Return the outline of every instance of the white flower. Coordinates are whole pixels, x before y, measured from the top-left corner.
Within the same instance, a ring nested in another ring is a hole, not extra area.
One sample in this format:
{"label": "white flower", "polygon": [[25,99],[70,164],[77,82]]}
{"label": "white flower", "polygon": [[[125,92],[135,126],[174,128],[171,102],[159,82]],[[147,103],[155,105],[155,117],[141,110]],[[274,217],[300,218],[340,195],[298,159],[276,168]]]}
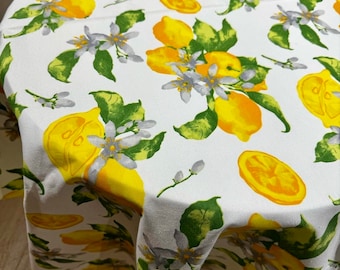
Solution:
{"label": "white flower", "polygon": [[183,72],[177,67],[174,65],[172,65],[172,69],[176,72],[177,76],[178,76],[176,80],[173,80],[167,83],[162,86],[162,89],[166,90],[171,89],[178,88],[176,89],[180,92],[180,96],[182,100],[186,103],[190,102],[191,95],[191,91],[194,87],[194,90],[200,78],[200,75],[193,71],[189,71]]}
{"label": "white flower", "polygon": [[300,3],[299,3],[297,4],[301,11],[301,13],[298,13],[301,17],[299,24],[304,25],[309,24],[307,23],[312,22],[317,28],[321,33],[326,34],[329,32],[336,34],[340,33],[338,30],[331,28],[328,24],[318,18],[322,15],[325,14],[324,10],[317,10],[312,12],[308,10],[308,8],[304,5]]}
{"label": "white flower", "polygon": [[209,67],[208,72],[208,76],[202,78],[202,80],[203,84],[195,85],[195,89],[203,95],[206,95],[213,89],[217,95],[218,95],[222,98],[227,100],[228,96],[226,92],[227,91],[224,87],[224,85],[229,85],[234,84],[238,82],[238,79],[235,78],[230,76],[220,77],[216,77],[217,72],[219,67],[215,64],[213,64]]}
{"label": "white flower", "polygon": [[78,58],[83,54],[88,51],[92,54],[95,54],[97,50],[97,46],[99,45],[99,41],[96,38],[97,34],[91,34],[88,26],[84,26],[84,31],[85,35],[82,35],[78,37],[76,37],[72,40],[67,41],[67,43],[74,45],[77,49],[76,54],[75,52],[75,57]]}
{"label": "white flower", "polygon": [[288,30],[290,26],[298,26],[297,15],[297,13],[292,11],[286,11],[279,5],[277,5],[277,8],[281,11],[270,17],[273,19],[279,20],[283,25],[284,30]]}
{"label": "white flower", "polygon": [[129,169],[135,169],[137,166],[136,162],[121,152],[124,149],[126,149],[136,145],[140,142],[141,138],[138,134],[134,134],[123,138],[116,138],[117,131],[115,125],[111,120],[105,126],[105,139],[94,135],[88,136],[88,140],[94,145],[102,149],[101,153],[91,166],[89,170],[89,182],[95,183],[98,173],[106,163],[109,158],[112,158],[116,160],[123,166]]}
{"label": "white flower", "polygon": [[138,36],[138,32],[134,32],[126,33],[124,34],[120,33],[120,28],[117,24],[113,23],[111,23],[110,28],[110,35],[104,35],[98,34],[98,37],[103,37],[106,41],[100,46],[100,50],[106,50],[113,46],[117,46],[125,52],[129,54],[134,54],[132,48],[126,42],[130,39]]}

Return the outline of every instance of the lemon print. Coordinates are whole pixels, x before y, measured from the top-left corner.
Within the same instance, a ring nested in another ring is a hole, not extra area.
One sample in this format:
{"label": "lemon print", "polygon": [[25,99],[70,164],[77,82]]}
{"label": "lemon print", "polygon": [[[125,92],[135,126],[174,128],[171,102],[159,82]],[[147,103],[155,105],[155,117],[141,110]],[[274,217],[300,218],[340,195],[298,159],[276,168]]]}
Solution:
{"label": "lemon print", "polygon": [[334,4],[333,5],[335,11],[339,14],[340,14],[340,0],[336,0]]}
{"label": "lemon print", "polygon": [[266,219],[261,215],[257,213],[253,213],[255,214],[252,214],[248,221],[248,226],[246,227],[258,230],[272,230],[281,228],[281,226],[278,222],[271,220]]}
{"label": "lemon print", "polygon": [[256,133],[262,126],[262,116],[261,111],[257,104],[244,95],[238,93],[232,92],[229,95],[229,99],[227,100],[218,97],[215,102],[215,110],[218,116],[218,126],[224,131],[235,135],[242,141],[248,141],[253,133]]}
{"label": "lemon print", "polygon": [[62,234],[60,236],[62,240],[63,243],[71,245],[84,245],[88,244],[92,242],[96,242],[102,240],[104,237],[105,233],[103,232],[92,230],[79,230],[73,232]]}
{"label": "lemon print", "polygon": [[95,8],[96,4],[95,0],[61,0],[56,2],[55,2],[51,9],[58,14],[65,17],[70,18],[80,18],[78,19],[85,18],[89,16],[90,16]]}
{"label": "lemon print", "polygon": [[198,65],[196,71],[204,76],[208,76],[208,71],[210,67],[212,64],[216,64],[218,66],[218,70],[216,75],[214,76],[218,77],[222,77],[229,76],[236,78],[240,76],[242,68],[241,63],[237,57],[229,53],[225,52],[217,51],[215,51],[207,53],[204,56],[207,63],[208,64]]}
{"label": "lemon print", "polygon": [[100,252],[107,251],[113,249],[119,249],[121,246],[121,241],[117,239],[118,240],[103,240],[89,243],[86,247],[82,249],[82,251],[91,252]]}
{"label": "lemon print", "polygon": [[[123,205],[127,206],[135,210],[137,213],[142,214],[143,207],[145,194],[143,182],[136,170],[127,169],[114,159],[108,159],[104,167],[99,171],[95,185],[96,190],[97,189],[107,197],[109,198],[111,197]],[[84,177],[87,178],[87,173]]]}
{"label": "lemon print", "polygon": [[166,7],[170,9],[175,10],[182,13],[196,13],[201,9],[201,5],[195,0],[161,0],[161,4],[162,2]]}
{"label": "lemon print", "polygon": [[232,234],[236,233],[242,236],[244,234],[252,230],[273,230],[280,229],[281,225],[277,222],[273,220],[270,220],[266,219],[261,215],[257,213],[255,213],[250,216],[247,225],[240,227],[233,227],[229,228],[222,233],[222,237],[227,237]]}
{"label": "lemon print", "polygon": [[153,32],[155,37],[165,45],[176,48],[182,48],[189,45],[190,41],[193,39],[194,35],[192,29],[187,24],[180,20],[173,19],[165,15],[153,28]]}
{"label": "lemon print", "polygon": [[74,226],[82,222],[83,221],[83,217],[79,215],[71,214],[58,215],[54,214],[36,213],[27,213],[26,216],[30,223],[35,226],[44,229],[53,230],[57,230],[66,228]]}
{"label": "lemon print", "polygon": [[324,70],[319,73],[309,74],[300,79],[297,86],[299,97],[302,101],[304,106],[315,116],[322,120],[324,126],[328,128],[331,126],[340,126],[340,99],[333,94],[333,91],[340,91],[340,84],[332,79],[330,72],[328,70]]}
{"label": "lemon print", "polygon": [[96,156],[98,156],[100,149],[89,142],[86,136],[95,135],[100,137],[104,137],[104,128],[98,118],[100,112],[99,108],[95,108],[87,112],[72,114],[62,117],[51,124],[44,133],[43,144],[46,151],[51,161],[59,170],[63,176],[66,182],[71,183],[78,181],[79,178],[83,177],[84,171],[88,164],[92,163]]}
{"label": "lemon print", "polygon": [[288,165],[276,158],[266,153],[257,151],[245,151],[239,156],[238,163],[240,175],[251,188],[256,192],[277,204],[286,205],[293,205],[301,203],[306,194],[306,188],[304,183],[294,170],[291,169]]}
{"label": "lemon print", "polygon": [[180,62],[180,57],[177,50],[169,47],[161,47],[153,50],[150,50],[146,51],[147,59],[147,63],[148,65],[153,71],[164,74],[176,74],[169,63],[173,63]]}

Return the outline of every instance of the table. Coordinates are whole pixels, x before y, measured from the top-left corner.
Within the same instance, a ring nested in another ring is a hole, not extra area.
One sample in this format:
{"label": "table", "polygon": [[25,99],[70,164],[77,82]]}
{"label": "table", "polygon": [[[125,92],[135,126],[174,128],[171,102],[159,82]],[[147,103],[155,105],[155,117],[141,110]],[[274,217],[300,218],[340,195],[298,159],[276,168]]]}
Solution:
{"label": "table", "polygon": [[139,1],[135,0],[14,0],[1,24],[0,77],[10,107],[18,119],[23,153],[23,166],[10,172],[18,176],[8,183],[1,183],[4,195],[23,192],[32,269],[143,269],[232,269],[259,270],[340,269],[340,180],[340,153],[339,132],[340,122],[339,1],[275,0],[160,0]]}

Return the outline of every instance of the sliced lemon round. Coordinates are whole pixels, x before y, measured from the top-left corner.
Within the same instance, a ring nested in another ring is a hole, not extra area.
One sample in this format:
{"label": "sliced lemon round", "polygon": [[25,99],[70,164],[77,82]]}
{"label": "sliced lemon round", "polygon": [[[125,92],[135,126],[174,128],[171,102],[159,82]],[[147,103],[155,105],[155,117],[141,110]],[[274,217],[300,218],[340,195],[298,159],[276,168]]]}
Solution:
{"label": "sliced lemon round", "polygon": [[245,151],[239,156],[238,163],[240,175],[251,188],[256,192],[270,200],[278,204],[285,205],[292,205],[301,203],[305,197],[306,193],[306,187],[303,181],[293,169],[282,161],[271,155],[260,151]]}

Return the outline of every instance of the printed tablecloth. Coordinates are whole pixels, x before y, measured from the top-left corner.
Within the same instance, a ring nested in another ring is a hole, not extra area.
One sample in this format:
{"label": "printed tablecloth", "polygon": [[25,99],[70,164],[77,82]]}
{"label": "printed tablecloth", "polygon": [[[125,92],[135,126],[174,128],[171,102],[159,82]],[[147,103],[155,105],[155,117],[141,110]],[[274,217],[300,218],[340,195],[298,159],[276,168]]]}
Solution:
{"label": "printed tablecloth", "polygon": [[7,133],[14,139],[17,134],[14,114],[18,120],[23,152],[23,164],[16,168],[0,168],[12,178],[1,182],[1,191],[6,199],[23,193],[32,269],[99,269],[176,269],[313,270],[340,269],[340,166],[340,59],[339,18],[340,4],[338,0],[80,0],[15,0],[8,10],[1,26],[0,61],[0,77],[6,97],[2,96],[1,112],[7,117],[6,124]]}

